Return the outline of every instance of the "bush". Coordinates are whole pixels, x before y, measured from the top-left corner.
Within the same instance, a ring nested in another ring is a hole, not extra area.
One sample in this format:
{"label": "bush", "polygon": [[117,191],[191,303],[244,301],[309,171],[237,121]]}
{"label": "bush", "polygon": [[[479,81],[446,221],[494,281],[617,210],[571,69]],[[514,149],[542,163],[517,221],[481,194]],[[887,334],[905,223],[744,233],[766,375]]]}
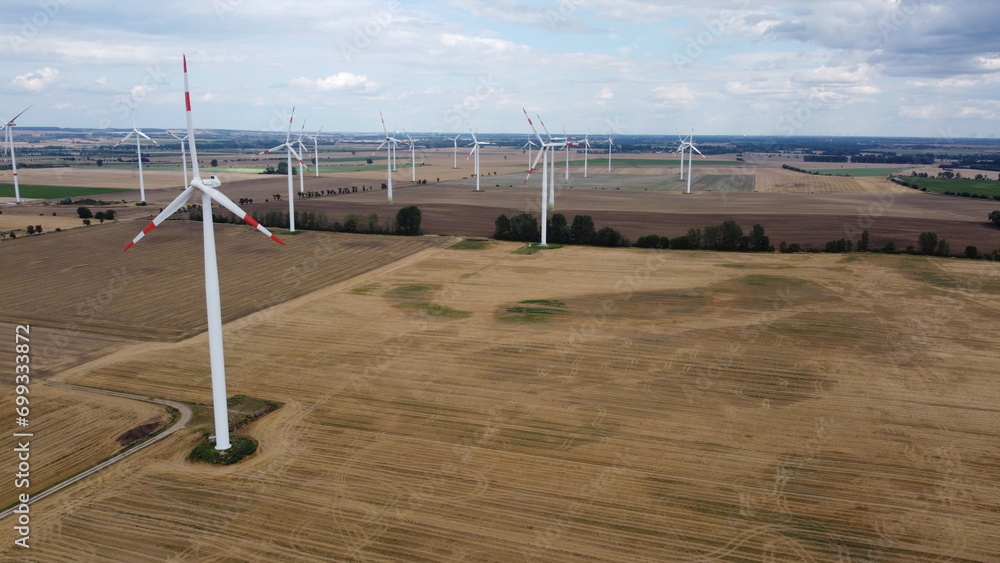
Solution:
{"label": "bush", "polygon": [[589,216],[576,215],[570,228],[572,235],[574,241],[579,244],[588,245],[595,244],[596,232],[592,218]]}
{"label": "bush", "polygon": [[[401,235],[408,236],[416,236],[421,234],[421,212],[417,206],[409,206],[400,209],[396,216],[396,232]],[[369,221],[369,232],[372,226]]]}
{"label": "bush", "polygon": [[494,239],[501,240],[510,240],[511,232],[511,224],[509,218],[504,214],[499,215],[495,221],[495,230],[493,236]]}
{"label": "bush", "polygon": [[86,207],[82,206],[77,208],[77,213],[81,219],[88,219],[93,217],[91,210]]}
{"label": "bush", "polygon": [[936,253],[938,246],[938,235],[933,232],[922,232],[918,238],[918,242],[921,254],[931,255]]}
{"label": "bush", "polygon": [[978,250],[976,246],[967,246],[965,250],[965,257],[972,259],[978,258]]}
{"label": "bush", "polygon": [[548,242],[559,244],[569,244],[574,242],[572,230],[570,228],[564,215],[557,213],[552,216],[549,224],[548,237]]}
{"label": "bush", "polygon": [[605,227],[596,233],[595,242],[595,246],[612,247],[628,246],[628,240],[623,237],[618,231],[610,227]]}
{"label": "bush", "polygon": [[653,234],[640,237],[635,241],[635,246],[641,248],[661,248],[661,236]]}

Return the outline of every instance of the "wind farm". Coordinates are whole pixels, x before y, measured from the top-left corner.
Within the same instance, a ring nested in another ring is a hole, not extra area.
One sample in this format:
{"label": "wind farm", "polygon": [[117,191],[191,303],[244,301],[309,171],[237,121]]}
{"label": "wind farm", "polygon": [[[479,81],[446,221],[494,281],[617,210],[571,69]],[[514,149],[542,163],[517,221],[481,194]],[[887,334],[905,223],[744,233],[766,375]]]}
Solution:
{"label": "wind farm", "polygon": [[[551,134],[545,125],[600,123],[530,100],[515,104],[509,90],[471,100],[504,108],[508,131],[491,132],[470,114],[466,160],[457,159],[460,124],[416,129],[395,99],[371,97],[365,132],[328,127],[290,137],[296,113],[329,126],[335,117],[313,102],[260,110],[261,131],[203,127],[219,121],[198,60],[179,55],[156,92],[177,105],[162,123],[176,123],[183,98],[187,132],[145,127],[148,136],[177,139],[136,150],[145,180],[110,148],[126,131],[28,128],[43,108],[19,114],[4,128],[12,196],[0,200],[0,255],[32,289],[0,292],[0,326],[31,328],[31,499],[10,478],[0,483],[0,500],[11,509],[0,535],[0,554],[17,559],[21,504],[30,508],[32,555],[40,560],[128,560],[139,544],[149,560],[400,561],[564,560],[569,561],[989,561],[997,551],[995,485],[1000,469],[994,445],[996,311],[1000,309],[1000,231],[990,220],[1000,144],[988,139],[951,140],[710,135],[700,120],[687,136],[631,134],[611,125]],[[192,454],[202,443],[224,453],[245,439],[257,448],[232,465],[206,464]],[[350,76],[306,87],[336,100]],[[7,373],[0,400],[17,401],[17,374]],[[666,131],[689,127],[694,118],[678,114]],[[43,497],[38,494],[79,475],[81,480]],[[390,134],[384,116],[408,126]],[[411,153],[396,165],[399,144]]]}

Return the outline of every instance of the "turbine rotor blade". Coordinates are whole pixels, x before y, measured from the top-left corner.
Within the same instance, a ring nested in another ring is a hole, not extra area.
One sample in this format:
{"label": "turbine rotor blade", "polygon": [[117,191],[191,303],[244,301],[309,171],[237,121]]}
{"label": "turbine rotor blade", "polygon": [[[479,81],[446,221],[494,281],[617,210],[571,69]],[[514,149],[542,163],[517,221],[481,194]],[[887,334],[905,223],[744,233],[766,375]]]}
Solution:
{"label": "turbine rotor blade", "polygon": [[231,200],[224,194],[218,190],[212,187],[204,185],[199,178],[192,182],[192,186],[198,187],[202,191],[207,194],[215,201],[232,212],[238,217],[242,219],[248,224],[264,234],[281,245],[286,244],[273,234]]}
{"label": "turbine rotor blade", "polygon": [[182,206],[186,203],[195,190],[194,185],[188,187],[174,200],[158,215],[125,247],[124,251],[128,250],[154,228],[176,212]]}
{"label": "turbine rotor blade", "polygon": [[287,146],[286,144],[282,144],[275,147],[256,153],[256,155],[260,155],[269,153],[285,147]]}

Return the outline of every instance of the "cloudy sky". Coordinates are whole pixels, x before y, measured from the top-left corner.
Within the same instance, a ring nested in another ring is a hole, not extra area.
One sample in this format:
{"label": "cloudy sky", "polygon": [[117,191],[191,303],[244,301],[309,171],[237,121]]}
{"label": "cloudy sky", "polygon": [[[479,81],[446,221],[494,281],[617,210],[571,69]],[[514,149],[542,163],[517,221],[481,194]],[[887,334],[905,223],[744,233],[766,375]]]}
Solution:
{"label": "cloudy sky", "polygon": [[288,3],[259,0],[209,0],[166,2],[126,2],[106,0],[4,1],[0,34],[0,119],[11,117],[29,104],[35,104],[18,125],[108,128],[130,128],[129,95],[134,98],[140,128],[184,127],[181,53],[188,54],[197,128],[283,130],[292,106],[309,129],[356,132],[378,131],[380,109],[389,128],[434,132],[467,131],[467,123],[482,132],[528,132],[521,108],[540,114],[550,129],[599,134],[671,134],[694,127],[699,134],[997,137],[1000,131],[1000,16],[995,0],[911,0],[799,1],[701,0],[683,3],[648,0],[453,0],[445,2],[340,0]]}

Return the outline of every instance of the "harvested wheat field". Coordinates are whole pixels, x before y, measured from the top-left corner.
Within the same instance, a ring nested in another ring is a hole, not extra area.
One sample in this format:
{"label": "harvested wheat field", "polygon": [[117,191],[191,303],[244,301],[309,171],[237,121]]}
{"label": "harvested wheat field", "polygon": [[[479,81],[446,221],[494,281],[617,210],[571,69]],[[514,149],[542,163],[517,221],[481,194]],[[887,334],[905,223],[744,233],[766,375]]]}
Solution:
{"label": "harvested wheat field", "polygon": [[[1000,417],[993,345],[999,336],[1000,272],[991,263],[885,255],[756,255],[564,247],[521,256],[513,243],[465,243],[449,248],[435,246],[355,277],[319,282],[308,292],[225,324],[229,391],[284,403],[279,410],[241,430],[260,441],[258,454],[233,467],[208,467],[183,461],[199,437],[184,431],[32,507],[32,556],[40,560],[124,560],[138,544],[148,560],[498,561],[530,559],[569,561],[989,561],[999,550],[1000,499],[994,491],[1000,468],[995,429]],[[55,380],[201,403],[209,396],[206,338],[199,334],[163,345],[146,341],[53,375]],[[260,255],[257,268],[276,272],[272,255]],[[155,309],[172,294],[142,300]],[[39,382],[32,392],[50,394],[53,387]]]}

